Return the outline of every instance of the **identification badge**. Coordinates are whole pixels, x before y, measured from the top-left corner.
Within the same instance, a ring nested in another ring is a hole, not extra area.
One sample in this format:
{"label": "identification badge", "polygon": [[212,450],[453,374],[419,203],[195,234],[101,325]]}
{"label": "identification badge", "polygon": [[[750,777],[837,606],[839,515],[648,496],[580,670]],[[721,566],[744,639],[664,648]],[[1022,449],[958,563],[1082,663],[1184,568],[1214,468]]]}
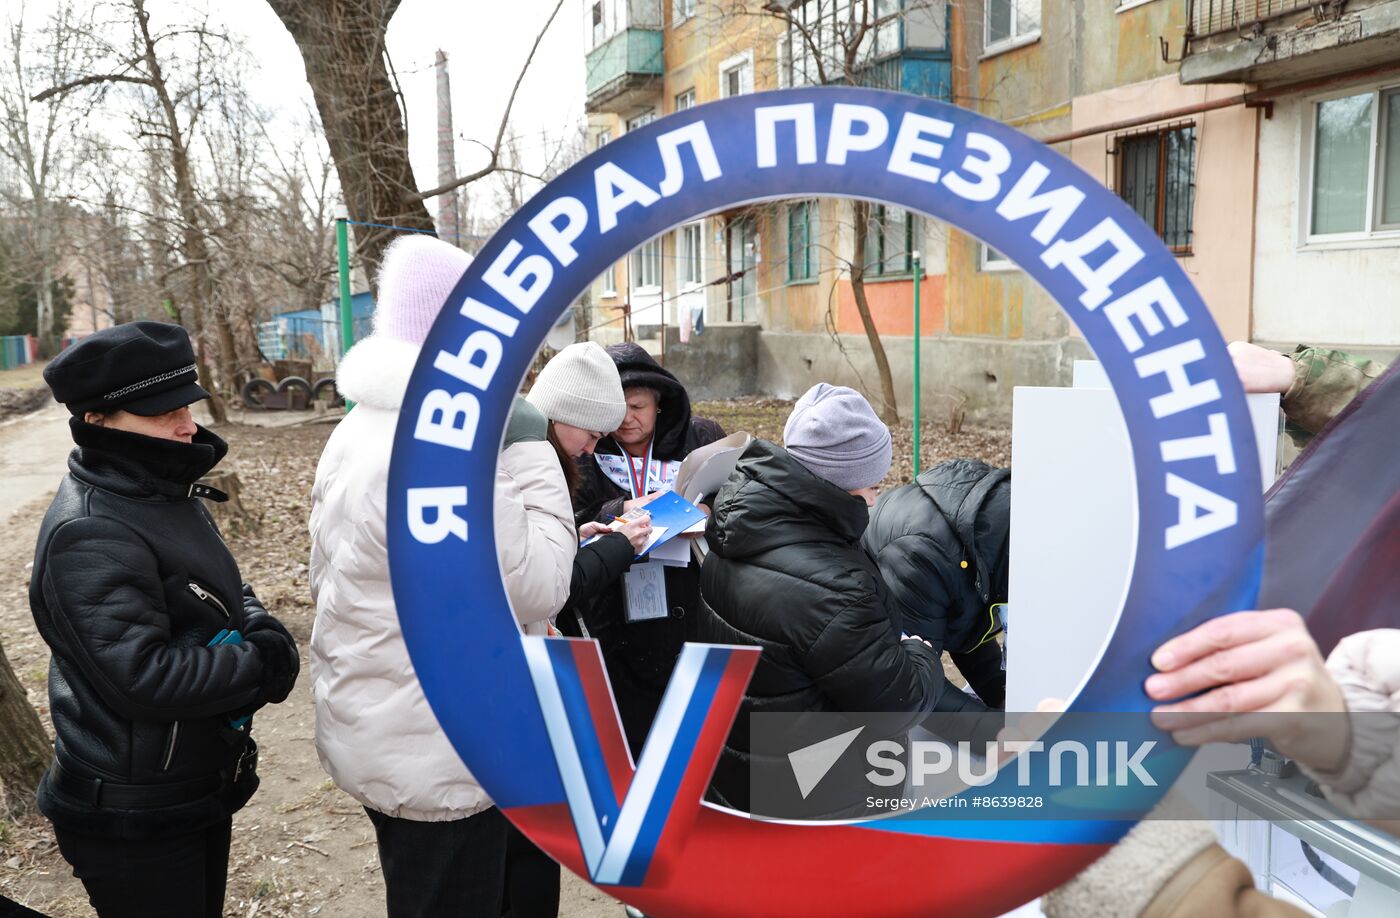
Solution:
{"label": "identification badge", "polygon": [[650,561],[643,563],[634,563],[624,577],[626,604],[626,621],[630,623],[664,618],[668,616],[665,579],[664,574],[666,565],[658,562]]}

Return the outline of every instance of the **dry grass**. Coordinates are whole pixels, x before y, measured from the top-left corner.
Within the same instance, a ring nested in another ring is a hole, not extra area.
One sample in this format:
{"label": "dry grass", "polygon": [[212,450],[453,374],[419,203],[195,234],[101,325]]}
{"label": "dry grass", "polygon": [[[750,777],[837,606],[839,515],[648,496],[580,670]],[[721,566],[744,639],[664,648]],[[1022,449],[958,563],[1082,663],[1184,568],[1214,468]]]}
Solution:
{"label": "dry grass", "polygon": [[42,363],[33,363],[25,366],[7,370],[0,370],[0,388],[14,388],[19,389],[36,387],[44,384],[42,374],[47,362]]}

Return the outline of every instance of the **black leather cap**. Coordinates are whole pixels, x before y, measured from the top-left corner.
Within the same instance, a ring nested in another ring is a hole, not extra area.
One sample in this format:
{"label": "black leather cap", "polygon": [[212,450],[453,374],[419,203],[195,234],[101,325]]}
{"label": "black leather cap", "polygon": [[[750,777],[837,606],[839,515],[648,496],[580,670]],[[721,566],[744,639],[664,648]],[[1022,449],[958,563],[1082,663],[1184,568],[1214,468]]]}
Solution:
{"label": "black leather cap", "polygon": [[99,331],[65,350],[48,364],[43,374],[56,399],[78,417],[88,411],[108,412],[122,409],[143,416],[157,416],[211,396],[198,384],[194,352],[187,332],[179,325],[139,320]]}

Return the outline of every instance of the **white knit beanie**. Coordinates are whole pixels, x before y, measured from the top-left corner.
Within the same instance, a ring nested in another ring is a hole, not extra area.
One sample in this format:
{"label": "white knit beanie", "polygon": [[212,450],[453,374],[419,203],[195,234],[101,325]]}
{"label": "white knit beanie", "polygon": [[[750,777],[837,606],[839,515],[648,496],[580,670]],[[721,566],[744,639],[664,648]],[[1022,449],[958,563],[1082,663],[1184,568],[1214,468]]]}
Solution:
{"label": "white knit beanie", "polygon": [[374,319],[374,334],[422,346],[445,301],[472,262],[471,255],[439,239],[423,234],[406,234],[395,239],[384,252],[379,277],[379,288]]}
{"label": "white knit beanie", "polygon": [[526,398],[551,420],[587,430],[610,433],[618,429],[626,416],[626,403],[616,363],[597,342],[588,341],[569,345],[554,356],[540,372]]}

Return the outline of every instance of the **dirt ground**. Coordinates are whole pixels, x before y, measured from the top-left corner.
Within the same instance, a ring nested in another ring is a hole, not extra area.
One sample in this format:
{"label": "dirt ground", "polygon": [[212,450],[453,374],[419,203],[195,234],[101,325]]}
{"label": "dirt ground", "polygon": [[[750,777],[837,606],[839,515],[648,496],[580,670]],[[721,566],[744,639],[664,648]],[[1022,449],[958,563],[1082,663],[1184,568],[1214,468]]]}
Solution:
{"label": "dirt ground", "polygon": [[[262,785],[249,806],[236,815],[225,914],[231,918],[320,915],[359,918],[384,914],[383,889],[371,826],[356,802],[333,786],[318,764],[313,743],[313,708],[305,662],[314,614],[307,583],[309,497],[317,459],[334,424],[321,423],[275,428],[230,424],[218,430],[232,445],[224,467],[239,473],[243,499],[257,528],[229,541],[246,580],[255,586],[267,607],[285,622],[303,649],[303,675],[288,702],[261,711],[256,718]],[[34,630],[28,607],[27,590],[35,533],[53,491],[39,492],[0,522],[0,644],[49,728],[45,680],[49,652]],[[35,816],[0,824],[0,893],[54,917],[92,915],[81,887],[58,854],[45,819]],[[716,419],[730,432],[741,430],[779,441],[790,401],[748,399],[696,405],[696,414]],[[956,436],[925,427],[923,445],[925,466],[956,455],[979,457],[995,464],[1009,464],[1009,431],[968,429]],[[571,918],[620,918],[621,906],[566,871],[560,913]],[[885,486],[910,479],[908,420],[896,434],[896,464]],[[64,471],[60,463],[51,476],[54,485]]]}

